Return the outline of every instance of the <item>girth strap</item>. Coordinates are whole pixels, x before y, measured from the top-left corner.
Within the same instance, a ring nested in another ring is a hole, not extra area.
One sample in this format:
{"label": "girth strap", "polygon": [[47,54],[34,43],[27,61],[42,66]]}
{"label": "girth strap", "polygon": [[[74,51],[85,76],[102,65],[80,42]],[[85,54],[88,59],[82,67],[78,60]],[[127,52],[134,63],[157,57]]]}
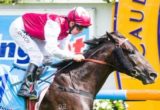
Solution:
{"label": "girth strap", "polygon": [[91,93],[84,91],[70,88],[62,86],[55,84],[58,89],[64,92],[74,93],[77,94],[85,96],[90,98],[93,99],[93,95]]}

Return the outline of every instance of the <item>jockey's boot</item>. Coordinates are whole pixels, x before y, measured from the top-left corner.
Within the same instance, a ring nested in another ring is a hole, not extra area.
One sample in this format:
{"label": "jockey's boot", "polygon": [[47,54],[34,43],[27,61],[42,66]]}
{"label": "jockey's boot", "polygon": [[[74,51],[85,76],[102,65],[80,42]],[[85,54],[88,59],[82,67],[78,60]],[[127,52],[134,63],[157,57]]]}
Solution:
{"label": "jockey's boot", "polygon": [[26,71],[27,75],[24,82],[21,87],[19,91],[18,90],[18,95],[21,96],[26,97],[30,97],[32,92],[34,91],[34,85],[35,77],[38,66],[37,66],[34,64],[30,63],[27,70]]}
{"label": "jockey's boot", "polygon": [[38,100],[39,99],[39,95],[37,91],[36,92],[37,88],[37,80],[39,80],[41,74],[45,73],[47,71],[48,67],[44,66],[42,66],[38,67],[38,68],[35,75],[34,85],[34,89],[33,90],[30,94],[31,94],[29,98],[31,100]]}

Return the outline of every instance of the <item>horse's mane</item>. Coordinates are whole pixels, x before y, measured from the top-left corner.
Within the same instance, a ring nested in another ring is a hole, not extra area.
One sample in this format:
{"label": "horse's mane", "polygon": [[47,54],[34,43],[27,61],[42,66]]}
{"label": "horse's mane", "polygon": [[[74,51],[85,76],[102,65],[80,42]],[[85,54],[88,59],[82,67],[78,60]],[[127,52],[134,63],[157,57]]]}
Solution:
{"label": "horse's mane", "polygon": [[[99,37],[94,38],[90,40],[85,41],[84,43],[88,45],[87,49],[85,50],[83,56],[84,54],[85,58],[91,57],[89,56],[93,53],[95,53],[93,52],[105,43],[106,44],[108,44],[110,42],[114,42],[114,38],[112,38],[112,35],[115,35],[120,38],[126,38],[118,32],[114,32],[108,33],[107,31],[107,33]],[[74,69],[83,65],[85,62],[76,62],[72,60],[67,60],[53,65],[52,66],[56,67],[60,69],[60,68],[64,68],[63,70],[64,71],[66,71]],[[67,67],[65,68],[63,67]]]}
{"label": "horse's mane", "polygon": [[[89,55],[94,52],[94,50],[100,46],[102,44],[107,41],[108,41],[107,36],[106,38],[106,34],[102,36],[101,37],[92,39],[84,42],[86,44],[88,44],[88,46],[86,50],[84,50],[84,54],[82,54],[86,57],[84,58],[88,58]],[[59,63],[55,64],[53,64],[52,67],[57,67],[59,69],[64,67],[67,66],[64,70],[63,68],[63,71],[71,70],[75,68],[79,67],[85,63],[86,62],[76,62],[72,60],[66,60]],[[73,65],[75,66],[72,66]]]}

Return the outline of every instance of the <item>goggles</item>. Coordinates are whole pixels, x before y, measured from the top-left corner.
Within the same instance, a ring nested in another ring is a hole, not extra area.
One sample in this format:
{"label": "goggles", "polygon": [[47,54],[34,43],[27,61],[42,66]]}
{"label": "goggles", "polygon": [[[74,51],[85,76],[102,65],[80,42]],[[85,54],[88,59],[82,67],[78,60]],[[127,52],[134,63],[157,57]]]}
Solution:
{"label": "goggles", "polygon": [[81,31],[85,28],[88,28],[86,26],[82,26],[77,24],[75,24],[75,26],[77,29],[77,30]]}

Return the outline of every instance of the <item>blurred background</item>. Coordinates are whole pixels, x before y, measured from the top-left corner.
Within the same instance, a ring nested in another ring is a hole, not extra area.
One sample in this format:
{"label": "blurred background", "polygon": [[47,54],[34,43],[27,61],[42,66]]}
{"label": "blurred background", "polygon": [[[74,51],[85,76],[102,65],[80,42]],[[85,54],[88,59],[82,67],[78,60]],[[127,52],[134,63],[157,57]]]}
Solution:
{"label": "blurred background", "polygon": [[[127,37],[149,61],[153,66],[157,72],[160,72],[160,10],[160,1],[158,0],[125,0],[0,0],[0,64],[5,64],[10,66],[14,63],[21,65],[27,65],[29,60],[26,54],[14,43],[9,34],[8,31],[10,24],[13,20],[24,13],[28,12],[49,13],[55,13],[63,15],[67,15],[67,12],[74,7],[81,6],[87,9],[91,16],[92,20],[92,26],[88,29],[85,30],[80,34],[75,37],[71,37],[71,44],[70,42],[71,51],[76,52],[83,52],[87,46],[75,45],[75,43],[79,44],[84,43],[82,41],[101,36],[107,32],[118,31]],[[112,100],[96,99],[94,105],[94,110],[140,110],[142,109],[147,110],[159,110],[160,101],[147,100],[143,101],[131,101],[116,100],[116,96],[112,96]],[[110,75],[100,92],[104,92],[108,90],[154,90],[159,90],[160,80],[158,77],[157,82],[151,85],[144,85],[140,82],[132,78],[117,72]],[[131,33],[139,29],[139,30],[135,35]]]}

